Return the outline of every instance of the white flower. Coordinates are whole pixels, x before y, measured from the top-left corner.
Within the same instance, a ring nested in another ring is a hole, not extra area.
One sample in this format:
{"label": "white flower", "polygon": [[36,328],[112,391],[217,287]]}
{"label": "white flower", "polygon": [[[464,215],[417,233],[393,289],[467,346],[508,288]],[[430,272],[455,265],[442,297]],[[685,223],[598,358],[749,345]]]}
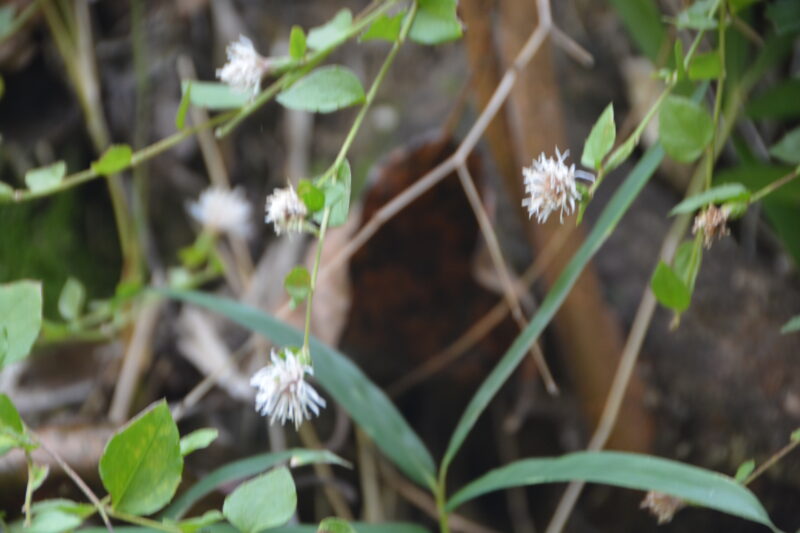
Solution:
{"label": "white flower", "polygon": [[191,215],[207,229],[215,233],[227,233],[234,236],[245,238],[249,236],[251,229],[251,207],[247,202],[241,189],[230,190],[219,187],[209,187],[200,196],[198,201],[190,203],[188,209]]}
{"label": "white flower", "polygon": [[574,210],[576,201],[580,201],[580,195],[576,186],[576,179],[582,179],[593,182],[595,177],[589,173],[575,169],[575,165],[568,166],[563,162],[569,156],[569,149],[562,154],[556,147],[557,160],[545,157],[544,153],[540,154],[539,159],[533,161],[532,166],[523,170],[525,189],[529,196],[523,200],[522,205],[528,207],[529,217],[536,215],[538,223],[545,222],[551,213],[560,210],[560,219],[562,223],[564,215],[570,215]]}
{"label": "white flower", "polygon": [[258,388],[256,399],[256,410],[263,416],[270,416],[270,425],[279,420],[283,425],[287,419],[294,421],[295,429],[298,429],[304,419],[310,419],[312,411],[315,416],[319,415],[320,407],[326,407],[326,402],[305,379],[306,374],[313,375],[312,367],[301,362],[295,352],[289,349],[284,349],[284,359],[273,349],[271,353],[271,364],[257,371],[251,378],[251,385]]}
{"label": "white flower", "polygon": [[275,189],[272,194],[267,197],[265,206],[266,212],[265,223],[274,223],[274,228],[277,235],[281,235],[284,232],[290,233],[292,232],[301,233],[308,213],[307,207],[290,185],[289,187],[281,189]]}
{"label": "white flower", "polygon": [[255,96],[260,90],[261,79],[270,70],[270,61],[258,54],[250,40],[246,37],[240,35],[239,40],[228,44],[226,49],[227,63],[220,69],[216,70],[216,77],[236,90]]}

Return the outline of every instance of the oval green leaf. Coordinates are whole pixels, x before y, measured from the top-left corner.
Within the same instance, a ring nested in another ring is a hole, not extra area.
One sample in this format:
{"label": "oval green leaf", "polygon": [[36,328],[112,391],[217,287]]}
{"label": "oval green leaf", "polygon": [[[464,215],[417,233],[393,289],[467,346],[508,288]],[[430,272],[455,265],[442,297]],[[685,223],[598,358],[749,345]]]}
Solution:
{"label": "oval green leaf", "polygon": [[[325,198],[325,207],[331,208],[328,223],[328,227],[336,227],[345,224],[348,218],[351,192],[351,171],[349,162],[346,158],[338,169],[335,182],[327,182],[322,186]],[[324,212],[317,212],[314,216],[314,220],[321,224]]]}
{"label": "oval green leaf", "polygon": [[[314,364],[316,380],[324,387],[370,437],[386,456],[413,480],[424,486],[435,487],[434,463],[424,444],[384,393],[376,386],[345,355],[311,337],[311,353]],[[301,345],[303,338],[302,333],[262,311],[235,301],[198,292],[165,290],[157,290],[161,294],[199,305],[224,316],[246,328],[263,335],[279,345],[286,346]]]}
{"label": "oval green leaf", "polygon": [[688,163],[693,161],[699,157],[707,145],[712,141],[714,127],[712,119],[707,110],[691,99],[680,96],[670,95],[664,101],[659,112],[659,136],[665,151],[677,161]]}
{"label": "oval green leaf", "polygon": [[16,408],[10,398],[5,394],[0,394],[0,457],[8,451],[22,444],[25,439],[23,422]]}
{"label": "oval green leaf", "polygon": [[352,24],[352,14],[349,9],[342,9],[329,21],[323,25],[310,30],[306,39],[306,44],[309,49],[314,50],[321,50],[336,45],[337,43],[346,39]]}
{"label": "oval green leaf", "polygon": [[700,54],[696,54],[692,59],[688,71],[689,78],[692,80],[698,80],[715,79],[719,77],[722,71],[722,64],[719,52],[715,50],[711,52]]}
{"label": "oval green leaf", "polygon": [[691,302],[691,293],[688,287],[676,273],[665,262],[661,261],[657,265],[650,282],[650,286],[656,298],[662,305],[679,313],[685,311],[689,306]]}
{"label": "oval green leaf", "polygon": [[406,14],[404,11],[391,16],[384,14],[380,15],[359,38],[360,41],[381,40],[392,42],[396,41],[400,34],[403,20]]}
{"label": "oval green leaf", "polygon": [[306,38],[302,28],[296,25],[291,28],[289,50],[290,56],[294,59],[302,59],[306,52]]}
{"label": "oval green leaf", "polygon": [[301,179],[298,184],[297,189],[297,193],[309,211],[313,213],[321,210],[325,205],[325,193],[309,180]]}
{"label": "oval green leaf", "polygon": [[85,299],[85,289],[78,279],[70,277],[67,280],[59,296],[58,305],[59,312],[64,319],[71,321],[76,319],[80,315]]}
{"label": "oval green leaf", "polygon": [[746,187],[739,183],[726,183],[711,188],[685,199],[678,204],[670,211],[669,215],[672,216],[680,214],[692,213],[700,208],[710,204],[719,204],[728,201],[745,201],[749,198],[750,193]]}
{"label": "oval green leaf", "polygon": [[578,480],[646,491],[657,491],[671,495],[691,503],[750,520],[775,529],[767,513],[756,497],[747,489],[728,476],[671,460],[639,454],[619,452],[579,452],[559,457],[521,460],[490,472],[458,491],[448,502],[447,508],[451,510],[471,499],[486,493],[511,487]]}
{"label": "oval green leaf", "polygon": [[614,121],[614,116],[613,105],[610,103],[605,109],[594,125],[586,141],[581,159],[581,164],[586,167],[597,169],[601,167],[603,159],[612,148],[616,138],[616,129]]}
{"label": "oval green leaf", "polygon": [[91,167],[94,172],[101,175],[110,175],[118,172],[128,167],[131,163],[133,153],[130,146],[123,144],[113,145],[107,149],[98,161],[92,163]]}
{"label": "oval green leaf", "polygon": [[184,95],[188,92],[191,103],[196,106],[211,110],[218,110],[237,109],[245,105],[249,100],[250,94],[234,90],[226,84],[214,82],[188,81],[182,82],[182,91]]}
{"label": "oval green leaf", "polygon": [[418,9],[414,20],[410,29],[409,36],[413,41],[427,45],[434,45],[458,39],[462,36],[462,26],[457,16],[456,9],[457,5],[456,0],[418,0]]}
{"label": "oval green leaf", "polygon": [[218,430],[214,428],[205,428],[196,430],[181,438],[179,444],[181,456],[185,456],[193,452],[207,447],[217,439],[218,435]]}
{"label": "oval green leaf", "polygon": [[54,499],[37,502],[32,505],[31,510],[33,517],[30,527],[26,528],[22,523],[11,524],[9,533],[60,533],[73,530],[95,511],[94,506],[87,504],[81,504],[65,499]]}
{"label": "oval green leaf", "polygon": [[55,188],[60,184],[66,174],[66,162],[60,161],[51,165],[30,170],[26,174],[24,180],[27,187],[33,192],[40,192]]}
{"label": "oval green leaf", "polygon": [[774,157],[788,164],[800,164],[800,127],[797,127],[783,136],[781,140],[770,148],[769,153]]}
{"label": "oval green leaf", "polygon": [[104,486],[110,495],[113,508],[135,515],[145,515],[153,513],[165,506],[173,497],[180,482],[183,466],[183,459],[180,449],[178,430],[166,403],[163,399],[140,414],[114,435],[108,443],[99,464],[100,477]]}
{"label": "oval green leaf", "polygon": [[271,528],[285,524],[294,514],[297,503],[296,489],[291,474],[287,468],[281,467],[257,477],[242,484],[224,500],[223,513],[226,519],[244,533],[257,533],[265,529]]}
{"label": "oval green leaf", "polygon": [[42,291],[40,282],[26,281],[19,281],[0,286],[0,336],[2,336],[2,343],[5,348],[0,355],[0,369],[5,365],[22,359],[28,355],[39,334],[42,322]]}
{"label": "oval green leaf", "polygon": [[358,78],[352,71],[345,67],[336,65],[317,68],[277,96],[277,101],[288,108],[323,113],[327,113],[364,102],[365,92]]}
{"label": "oval green leaf", "polygon": [[245,479],[261,473],[278,464],[288,462],[294,467],[314,463],[329,463],[347,467],[351,465],[331,452],[324,450],[291,449],[280,452],[274,452],[262,454],[238,460],[221,467],[203,476],[197,483],[177,497],[173,502],[164,512],[164,516],[174,520],[180,519],[193,505],[225,484]]}

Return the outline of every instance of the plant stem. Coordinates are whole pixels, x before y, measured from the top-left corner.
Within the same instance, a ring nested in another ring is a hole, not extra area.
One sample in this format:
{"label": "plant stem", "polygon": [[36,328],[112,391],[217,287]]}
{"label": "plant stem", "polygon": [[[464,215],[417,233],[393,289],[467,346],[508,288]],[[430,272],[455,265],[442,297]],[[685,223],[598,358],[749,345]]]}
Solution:
{"label": "plant stem", "polygon": [[307,297],[303,349],[304,354],[309,353],[309,344],[311,320],[313,296],[315,291],[324,240],[330,214],[330,208],[326,207],[323,213],[323,217],[320,227],[314,263],[312,270],[310,285],[310,289]]}
{"label": "plant stem", "polygon": [[718,138],[717,133],[724,89],[724,84],[726,76],[725,57],[725,1],[717,3],[720,11],[719,15],[718,48],[719,52],[721,69],[717,82],[713,113],[713,133],[711,142],[707,149],[707,168],[705,184],[706,189],[711,187],[715,159],[713,156],[716,150],[716,146]]}
{"label": "plant stem", "polygon": [[342,44],[358,34],[367,27],[398,0],[387,0],[383,5],[375,9],[366,16],[356,19],[348,32],[339,39],[328,46],[313,53],[306,59],[305,64],[296,71],[289,72],[285,74],[258,95],[253,101],[242,107],[236,115],[216,132],[217,137],[221,138],[226,136],[245,119],[264,105],[281,90],[304,75],[322,61]]}
{"label": "plant stem", "polygon": [[449,516],[445,506],[446,506],[445,495],[444,479],[443,476],[440,480],[440,484],[435,491],[435,497],[437,510],[439,518],[440,533],[450,533],[449,522]]}
{"label": "plant stem", "polygon": [[800,165],[791,172],[764,187],[752,195],[749,201],[751,204],[756,202],[795,179],[800,175]]}
{"label": "plant stem", "polygon": [[176,526],[170,526],[154,520],[120,511],[109,507],[107,510],[110,515],[120,520],[148,528],[159,530],[168,533],[182,533],[181,529]]}
{"label": "plant stem", "polygon": [[29,452],[26,451],[27,474],[28,476],[26,487],[23,510],[24,514],[24,524],[26,528],[31,526],[31,505],[33,490],[33,472],[34,464]]}
{"label": "plant stem", "polygon": [[800,444],[800,439],[791,440],[791,441],[758,467],[751,475],[746,478],[742,484],[746,486],[752,482],[794,449]]}

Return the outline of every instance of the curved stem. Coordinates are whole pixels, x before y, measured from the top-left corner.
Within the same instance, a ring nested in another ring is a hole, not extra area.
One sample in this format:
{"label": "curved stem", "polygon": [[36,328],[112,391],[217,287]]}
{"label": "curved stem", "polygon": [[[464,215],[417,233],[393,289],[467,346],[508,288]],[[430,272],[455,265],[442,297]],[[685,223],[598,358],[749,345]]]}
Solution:
{"label": "curved stem", "polygon": [[324,240],[329,220],[330,212],[330,208],[326,207],[323,214],[323,218],[320,227],[314,263],[312,270],[310,285],[310,289],[307,297],[303,349],[303,354],[309,354],[309,345],[310,331],[312,310],[313,296],[315,291]]}

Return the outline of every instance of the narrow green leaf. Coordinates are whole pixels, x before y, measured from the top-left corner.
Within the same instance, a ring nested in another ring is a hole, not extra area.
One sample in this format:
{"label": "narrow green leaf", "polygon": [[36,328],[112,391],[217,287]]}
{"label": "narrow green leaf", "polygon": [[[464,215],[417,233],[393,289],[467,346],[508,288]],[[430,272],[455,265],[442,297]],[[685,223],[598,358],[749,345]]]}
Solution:
{"label": "narrow green leaf", "polygon": [[301,265],[293,268],[286,276],[284,280],[284,287],[291,298],[295,301],[303,301],[307,296],[311,289],[311,277],[307,269]]}
{"label": "narrow green leaf", "polygon": [[40,282],[28,281],[18,281],[0,286],[0,330],[4,335],[6,348],[2,363],[6,365],[22,359],[28,355],[39,334],[42,322],[42,291]]}
{"label": "narrow green leaf", "polygon": [[290,37],[289,52],[291,58],[298,60],[303,58],[306,52],[306,38],[303,30],[300,26],[294,25],[291,30]]}
{"label": "narrow green leaf", "polygon": [[688,75],[691,80],[700,80],[715,79],[720,76],[722,69],[722,65],[719,52],[715,50],[711,52],[701,54],[697,54],[693,57],[688,70]]}
{"label": "narrow green leaf", "polygon": [[21,418],[16,408],[10,398],[5,394],[0,393],[0,457],[10,450],[18,446],[24,441],[24,426]]}
{"label": "narrow green leaf", "polygon": [[695,284],[702,258],[702,236],[683,242],[677,249],[673,263],[673,270],[688,288],[691,294],[694,290]]}
{"label": "narrow green leaf", "polygon": [[291,474],[287,468],[281,467],[257,477],[242,484],[224,500],[223,513],[226,519],[244,533],[257,533],[263,530],[285,524],[294,514],[297,503],[296,489]]}
{"label": "narrow green leaf", "polygon": [[692,100],[681,96],[670,95],[666,97],[659,111],[659,136],[666,152],[677,161],[688,163],[693,161],[699,157],[705,148],[712,140],[714,127],[712,119],[708,112],[700,105]]}
{"label": "narrow green leaf", "polygon": [[203,476],[197,483],[177,497],[164,512],[164,516],[176,520],[181,518],[193,505],[225,484],[245,479],[265,471],[280,463],[290,462],[291,466],[300,466],[313,463],[329,463],[347,467],[353,466],[327,450],[290,449],[285,451],[260,454],[232,462],[217,469]]}
{"label": "narrow green leaf", "polygon": [[650,282],[650,286],[656,298],[662,305],[679,313],[685,311],[689,306],[691,302],[691,293],[688,287],[676,273],[663,261],[659,261]]}
{"label": "narrow green leaf", "polygon": [[80,504],[66,499],[52,499],[34,503],[31,508],[33,519],[29,528],[24,527],[23,522],[13,523],[9,529],[9,533],[60,533],[72,530],[81,525],[84,520],[94,512],[94,506],[86,504]]}
{"label": "narrow green leaf", "polygon": [[746,187],[739,183],[728,183],[716,186],[685,199],[678,204],[670,211],[669,215],[672,216],[679,214],[691,213],[702,207],[712,204],[717,204],[729,201],[745,201],[749,198],[750,193]]}
{"label": "narrow green leaf", "polygon": [[776,28],[777,33],[781,35],[794,33],[800,31],[800,3],[795,0],[777,0],[768,4],[766,13],[768,18],[772,21]]}
{"label": "narrow green leaf", "polygon": [[130,146],[123,144],[113,145],[107,149],[98,161],[92,163],[91,167],[94,172],[103,175],[110,175],[118,172],[128,167],[131,162],[133,153]]}
{"label": "narrow green leaf", "polygon": [[225,518],[221,511],[217,510],[210,510],[199,516],[183,520],[179,522],[175,522],[169,519],[164,520],[165,524],[179,528],[182,533],[194,533],[211,525],[220,522]]}
{"label": "narrow green leaf", "polygon": [[609,104],[602,113],[593,127],[586,141],[581,159],[582,166],[593,168],[597,171],[602,165],[602,160],[612,148],[616,138],[616,129],[614,121],[614,116],[613,105]]}
{"label": "narrow green leaf", "polygon": [[771,147],[769,151],[772,156],[788,164],[800,164],[800,126],[787,133],[778,143]]}
{"label": "narrow green leaf", "polygon": [[349,9],[342,9],[329,21],[323,25],[310,30],[306,39],[306,44],[309,49],[314,50],[320,50],[332,46],[345,39],[352,25],[352,14]]}
{"label": "narrow green leaf", "polygon": [[191,101],[192,84],[192,80],[188,80],[182,83],[183,88],[183,93],[175,119],[176,130],[184,130],[185,122]]}
{"label": "narrow green leaf", "polygon": [[800,98],[797,98],[797,94],[800,94],[800,78],[790,78],[771,87],[759,95],[751,97],[746,106],[746,114],[752,118],[795,118],[800,117]]}
{"label": "narrow green leaf", "polygon": [[612,197],[584,242],[565,267],[541,303],[538,310],[524,330],[520,334],[474,395],[460,419],[448,445],[441,468],[446,470],[481,414],[498,391],[525,356],[528,350],[552,319],[571,290],[586,265],[609,237],[633,201],[653,174],[663,158],[665,152],[657,143],[647,151]]}
{"label": "narrow green leaf", "polygon": [[426,45],[434,45],[458,39],[462,36],[462,26],[456,12],[457,5],[456,0],[418,0],[418,9],[408,35],[414,41]]}
{"label": "narrow green leaf", "polygon": [[196,430],[181,438],[179,442],[180,454],[185,457],[187,455],[196,451],[207,447],[217,439],[218,435],[218,430],[214,428],[205,428]]}
{"label": "narrow green leaf", "polygon": [[751,459],[741,464],[738,468],[735,475],[735,480],[740,483],[743,483],[754,470],[755,468],[755,461]]}
{"label": "narrow green leaf", "polygon": [[39,192],[55,188],[60,184],[66,174],[66,162],[60,161],[51,165],[30,170],[26,174],[24,179],[27,187],[33,192]]}
{"label": "narrow green leaf", "polygon": [[317,533],[356,533],[356,531],[351,524],[346,521],[346,520],[334,517],[330,517],[322,520],[317,529]]}
{"label": "narrow green leaf", "polygon": [[684,500],[693,504],[713,509],[756,522],[776,530],[765,509],[751,492],[731,478],[718,473],[675,461],[651,456],[620,452],[578,452],[555,458],[542,458],[521,460],[491,471],[460,490],[448,502],[447,509],[452,510],[469,500],[486,493],[512,487],[579,480],[645,491],[658,491]]}
{"label": "narrow green leaf", "polygon": [[800,331],[800,315],[797,315],[789,320],[786,324],[784,324],[780,330],[782,334],[786,334]]}
{"label": "narrow green leaf", "polygon": [[403,20],[406,14],[405,12],[401,12],[392,16],[383,14],[377,18],[359,38],[360,41],[381,40],[392,42],[396,41],[399,36],[401,29]]}
{"label": "narrow green leaf", "polygon": [[298,196],[302,199],[309,212],[313,213],[321,210],[325,205],[325,193],[310,181],[311,180],[302,179],[298,182],[297,191]]}
{"label": "narrow green leaf", "polygon": [[618,167],[630,157],[638,143],[638,138],[631,136],[616,149],[609,157],[605,164],[605,170],[607,174]]}
{"label": "narrow green leaf", "polygon": [[63,318],[69,321],[77,319],[83,307],[85,300],[85,289],[79,280],[70,276],[65,283],[59,296],[58,304],[59,312]]}
{"label": "narrow green leaf", "polygon": [[100,476],[104,486],[111,496],[112,508],[136,515],[152,514],[166,505],[173,497],[180,481],[183,467],[183,459],[180,449],[178,429],[164,400],[163,400],[152,405],[115,434],[107,444],[99,465]]}
{"label": "narrow green leaf", "polygon": [[279,94],[276,99],[279,103],[288,108],[323,113],[327,113],[364,102],[365,92],[358,78],[352,71],[345,67],[336,65],[319,67]]}
{"label": "narrow green leaf", "polygon": [[[339,352],[311,337],[311,351],[316,379],[334,398],[385,454],[411,479],[424,486],[435,487],[434,463],[427,449],[396,408],[381,390],[371,382],[352,362]],[[259,310],[234,301],[198,292],[159,290],[161,294],[196,304],[223,315],[242,326],[263,335],[279,345],[289,346],[302,344],[302,333],[269,315]]]}
{"label": "narrow green leaf", "polygon": [[[431,533],[430,530],[416,524],[396,522],[373,524],[354,521],[353,526],[358,533]],[[317,533],[317,525],[288,525],[269,529],[269,533]],[[229,524],[212,524],[203,529],[204,533],[241,533],[237,529]],[[115,533],[162,533],[158,530],[149,528],[125,526],[121,527],[114,527]],[[108,533],[104,527],[93,527],[78,530],[82,533]]]}
{"label": "narrow green leaf", "polygon": [[[226,84],[214,82],[188,81],[182,82],[182,90],[184,94],[189,90],[189,99],[193,105],[210,110],[218,110],[237,109],[243,106],[249,101],[250,95],[233,89]],[[187,89],[191,84],[191,90]]]}

